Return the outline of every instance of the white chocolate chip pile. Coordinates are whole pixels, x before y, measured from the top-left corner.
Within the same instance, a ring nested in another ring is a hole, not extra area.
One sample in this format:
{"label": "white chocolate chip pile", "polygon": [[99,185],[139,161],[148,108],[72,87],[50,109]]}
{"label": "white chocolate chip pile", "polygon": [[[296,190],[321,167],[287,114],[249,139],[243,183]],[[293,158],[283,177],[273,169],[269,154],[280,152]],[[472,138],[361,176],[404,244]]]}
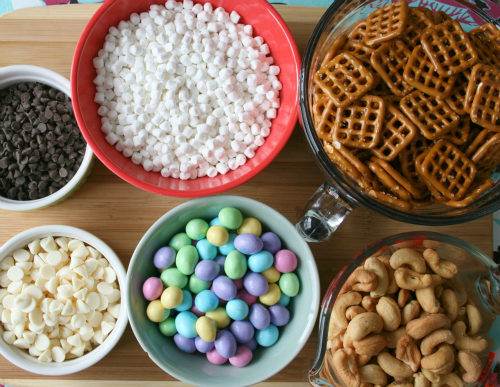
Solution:
{"label": "white chocolate chip pile", "polygon": [[118,285],[116,273],[99,251],[77,239],[47,237],[43,239],[37,239],[30,243],[26,249],[20,249],[0,262],[0,314],[4,329],[2,340],[19,348],[28,350],[29,354],[44,362],[60,362],[81,356],[103,342],[115,326],[120,310],[121,295]]}
{"label": "white chocolate chip pile", "polygon": [[262,37],[253,37],[252,25],[239,24],[240,17],[236,12],[228,13],[222,8],[213,9],[211,4],[195,4],[189,0],[182,2],[168,0],[164,6],[152,4],[150,12],[132,14],[129,21],[121,21],[117,28],[111,27],[101,50],[93,62],[97,72],[95,102],[101,105],[98,111],[107,141],[137,165],[141,164],[146,171],[160,172],[163,176],[186,180],[204,176],[215,177],[218,173],[224,174],[245,164],[247,159],[254,157],[257,148],[263,145],[272,125],[270,120],[276,117],[280,102],[279,95],[282,85],[277,77],[280,71]]}

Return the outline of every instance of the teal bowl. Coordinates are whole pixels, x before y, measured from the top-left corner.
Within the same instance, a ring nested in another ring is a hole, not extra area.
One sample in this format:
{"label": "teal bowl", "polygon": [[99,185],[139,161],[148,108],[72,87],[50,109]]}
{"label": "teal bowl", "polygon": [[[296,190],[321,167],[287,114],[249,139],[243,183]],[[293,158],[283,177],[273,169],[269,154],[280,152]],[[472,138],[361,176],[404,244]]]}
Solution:
{"label": "teal bowl", "polygon": [[[197,386],[229,387],[248,386],[264,381],[280,371],[292,361],[305,345],[314,327],[319,308],[320,296],[319,276],[312,252],[307,244],[299,235],[292,224],[282,215],[268,206],[252,199],[235,196],[214,196],[189,201],[171,210],[157,221],[147,232],[139,243],[132,257],[127,274],[127,286],[125,299],[133,332],[144,350],[159,367],[172,376],[184,382]],[[153,257],[158,248],[166,245],[172,236],[179,232],[183,232],[188,221],[194,218],[202,218],[208,221],[218,216],[219,210],[228,206],[238,208],[245,217],[254,217],[260,220],[265,231],[273,231],[281,238],[283,247],[295,252],[299,260],[296,272],[299,278],[301,287],[299,294],[291,300],[288,308],[291,314],[290,322],[285,326],[280,328],[280,337],[274,345],[267,348],[259,347],[253,353],[253,359],[246,367],[238,368],[227,363],[221,366],[209,363],[205,355],[200,353],[190,354],[180,351],[171,338],[163,336],[160,332],[157,324],[150,321],[146,315],[147,300],[143,297],[142,288],[144,281],[151,276],[158,276],[159,272],[153,264]]]}

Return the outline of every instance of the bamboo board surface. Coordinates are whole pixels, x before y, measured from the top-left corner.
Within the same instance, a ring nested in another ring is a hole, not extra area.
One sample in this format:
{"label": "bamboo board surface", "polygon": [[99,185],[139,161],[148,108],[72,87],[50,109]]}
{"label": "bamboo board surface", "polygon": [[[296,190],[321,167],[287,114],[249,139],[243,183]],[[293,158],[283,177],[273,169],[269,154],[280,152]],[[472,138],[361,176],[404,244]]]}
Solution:
{"label": "bamboo board surface", "polygon": [[[98,161],[86,184],[70,199],[56,206],[28,213],[17,213],[0,210],[0,245],[25,229],[48,224],[62,224],[82,228],[102,239],[114,249],[127,267],[135,247],[145,232],[162,215],[187,200],[159,196],[141,190],[121,180]],[[0,67],[17,64],[30,64],[49,68],[69,78],[72,56],[82,30],[99,5],[78,5],[35,8],[19,10],[0,17]],[[425,227],[406,224],[389,219],[363,208],[357,208],[351,213],[329,241],[322,244],[310,244],[320,272],[322,295],[336,274],[352,257],[370,243],[396,233],[421,230],[431,230],[451,234],[474,244],[488,254],[492,256],[492,220],[491,216],[464,225],[441,227]],[[0,384],[28,387],[36,386],[109,387],[131,387],[139,385],[143,387],[181,387],[186,386],[158,368],[141,348],[129,326],[120,341],[110,354],[93,367],[79,373],[58,378],[40,376],[21,370],[0,356]],[[281,153],[269,167],[249,182],[226,193],[256,199],[274,208],[294,223],[308,200],[324,179],[313,159],[298,124],[292,137]],[[289,366],[260,386],[265,387],[308,387],[306,376],[315,359],[318,333],[316,328],[305,347]],[[276,5],[277,9],[288,24],[302,54],[313,29],[326,8]]]}

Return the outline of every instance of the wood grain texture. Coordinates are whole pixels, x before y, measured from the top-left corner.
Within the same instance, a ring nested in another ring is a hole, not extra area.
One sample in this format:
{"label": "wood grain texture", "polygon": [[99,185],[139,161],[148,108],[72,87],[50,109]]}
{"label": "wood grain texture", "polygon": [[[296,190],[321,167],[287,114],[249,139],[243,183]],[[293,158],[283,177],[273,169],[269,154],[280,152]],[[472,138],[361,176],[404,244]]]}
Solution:
{"label": "wood grain texture", "polygon": [[[81,228],[98,236],[112,247],[127,266],[137,243],[152,224],[165,213],[187,200],[159,196],[138,189],[118,178],[97,161],[94,169],[86,184],[70,199],[56,206],[28,213],[16,213],[0,210],[0,244],[28,228],[50,224],[63,224]],[[0,18],[0,66],[19,64],[32,64],[47,67],[69,78],[72,57],[78,38],[86,22],[100,5],[72,5],[67,6],[26,9],[10,13]],[[492,256],[492,220],[490,216],[465,225],[442,227],[425,227],[406,224],[389,219],[363,208],[358,208],[350,214],[328,243],[311,245],[320,273],[322,293],[324,292],[336,273],[365,246],[377,240],[396,233],[421,230],[432,230],[450,234],[465,239]],[[56,379],[28,373],[16,367],[0,356],[0,383],[15,386],[70,386],[78,387],[111,386],[136,386],[140,380],[143,387],[185,386],[158,368],[141,349],[129,326],[123,337],[111,353],[96,365],[84,371]],[[295,223],[301,210],[323,180],[304,139],[301,128],[297,126],[288,144],[268,168],[249,182],[226,193],[250,197],[269,205]],[[307,387],[306,376],[315,359],[317,343],[317,328],[309,341],[294,361],[280,373],[261,385],[263,387]],[[302,53],[315,26],[325,9],[312,7],[275,6],[290,27]]]}

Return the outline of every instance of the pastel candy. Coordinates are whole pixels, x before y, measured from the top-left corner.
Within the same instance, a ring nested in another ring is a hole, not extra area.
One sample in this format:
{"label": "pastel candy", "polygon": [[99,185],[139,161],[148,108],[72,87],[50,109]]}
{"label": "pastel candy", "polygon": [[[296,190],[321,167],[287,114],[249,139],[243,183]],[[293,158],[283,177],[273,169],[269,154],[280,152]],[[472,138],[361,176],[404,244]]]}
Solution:
{"label": "pastel candy", "polygon": [[266,251],[262,251],[251,255],[248,259],[248,267],[254,272],[260,273],[265,271],[272,267],[274,262],[274,257],[270,252]]}
{"label": "pastel candy", "polygon": [[205,313],[210,312],[214,310],[218,307],[219,303],[219,299],[213,291],[209,290],[204,290],[198,294],[195,298],[195,305],[197,309],[201,312]]}
{"label": "pastel candy", "polygon": [[234,245],[237,250],[244,254],[249,255],[255,254],[261,251],[263,247],[263,242],[258,236],[248,233],[244,233],[246,234],[241,234],[236,237],[234,241]]}
{"label": "pastel candy", "polygon": [[275,254],[274,261],[274,265],[276,269],[282,273],[289,273],[293,271],[297,268],[298,261],[296,255],[292,251],[284,249],[279,251]]}
{"label": "pastel candy", "polygon": [[263,304],[269,306],[271,306],[277,304],[279,300],[281,295],[281,291],[279,286],[278,285],[273,283],[274,284],[269,284],[269,288],[267,292],[259,297],[259,301]]}
{"label": "pastel candy", "polygon": [[252,324],[256,329],[261,330],[265,329],[269,326],[270,322],[270,315],[268,310],[263,305],[259,304],[255,304],[250,307],[249,319]]}
{"label": "pastel candy", "polygon": [[228,359],[220,355],[217,351],[215,347],[207,353],[207,358],[210,363],[217,365],[221,365],[228,361]]}
{"label": "pastel candy", "polygon": [[229,362],[234,366],[239,367],[243,367],[249,364],[252,359],[253,356],[252,352],[248,347],[244,346],[240,346],[233,357],[229,358]]}
{"label": "pastel candy", "polygon": [[217,332],[217,337],[215,341],[215,347],[220,355],[226,358],[230,358],[235,355],[237,348],[237,344],[235,339],[231,332],[224,330]]}
{"label": "pastel candy", "polygon": [[[175,326],[177,330],[181,335],[185,337],[194,339],[197,335],[196,327],[196,323],[199,318],[191,312],[185,311],[178,314],[175,319]],[[194,341],[193,344],[194,346]]]}
{"label": "pastel candy", "polygon": [[279,331],[277,327],[272,324],[271,324],[266,328],[261,330],[257,330],[255,334],[255,338],[256,338],[258,344],[264,347],[268,347],[274,344],[278,339],[279,335]]}
{"label": "pastel candy", "polygon": [[144,282],[143,287],[143,294],[146,299],[146,300],[151,301],[158,299],[161,295],[163,291],[163,284],[159,277],[150,277]]}
{"label": "pastel candy", "polygon": [[244,277],[244,288],[251,294],[258,297],[266,293],[269,289],[269,285],[265,277],[258,273],[250,272]]}
{"label": "pastel candy", "polygon": [[229,233],[229,238],[228,242],[224,245],[218,247],[219,253],[226,256],[227,255],[232,251],[236,249],[234,245],[234,242],[237,236],[237,234],[231,233]]}
{"label": "pastel candy", "polygon": [[196,276],[200,279],[206,281],[211,281],[216,278],[220,271],[220,266],[215,261],[209,260],[199,261],[196,266],[195,271]]}
{"label": "pastel candy", "polygon": [[175,319],[172,317],[168,317],[167,319],[159,323],[159,328],[161,333],[166,336],[170,337],[174,336],[177,332],[177,331],[175,327]]}
{"label": "pastel candy", "polygon": [[165,269],[169,267],[175,262],[176,252],[173,248],[168,246],[165,246],[161,248],[155,253],[153,260],[154,265],[159,269]]}
{"label": "pastel candy", "polygon": [[183,351],[188,353],[192,353],[196,352],[195,339],[193,338],[189,338],[185,337],[178,333],[174,335],[174,341],[178,348]]}
{"label": "pastel candy", "polygon": [[246,346],[248,348],[252,351],[253,351],[257,348],[258,344],[255,338],[256,337],[252,337],[248,342],[241,343],[242,346]]}
{"label": "pastel candy", "polygon": [[160,278],[166,287],[175,286],[180,288],[184,288],[188,282],[188,277],[179,271],[179,269],[175,267],[166,269],[162,272]]}
{"label": "pastel candy", "polygon": [[226,276],[219,276],[213,281],[213,285],[214,293],[220,298],[227,301],[234,299],[237,293],[237,289],[234,283],[231,279]]}
{"label": "pastel candy", "polygon": [[200,336],[196,336],[198,337],[195,337],[195,345],[197,350],[201,353],[207,353],[213,349],[214,347],[214,343],[212,342],[207,342],[203,340]]}
{"label": "pastel candy", "polygon": [[282,292],[289,296],[290,297],[294,297],[298,294],[300,287],[300,286],[298,278],[295,273],[284,273],[281,277],[279,281],[279,286]]}
{"label": "pastel candy", "polygon": [[217,331],[215,322],[206,316],[201,316],[203,317],[199,317],[196,323],[196,330],[200,338],[207,342],[213,342],[216,337]]}
{"label": "pastel candy", "polygon": [[258,299],[258,297],[251,295],[246,289],[242,289],[237,292],[236,299],[240,299],[244,301],[249,307],[256,303]]}
{"label": "pastel candy", "polygon": [[171,247],[177,252],[183,247],[189,245],[191,245],[192,241],[186,233],[178,233],[170,240],[169,245]]}
{"label": "pastel candy", "polygon": [[173,309],[180,312],[190,310],[193,304],[193,299],[192,295],[188,290],[182,289],[183,297],[183,299],[180,305]]}
{"label": "pastel candy", "polygon": [[217,255],[217,247],[211,244],[208,240],[209,239],[202,239],[196,244],[196,248],[199,254],[199,257],[203,260],[214,260]]}
{"label": "pastel candy", "polygon": [[271,232],[267,232],[261,235],[261,239],[263,242],[263,250],[267,251],[274,255],[276,253],[281,249],[281,241],[280,239],[275,233]]}
{"label": "pastel candy", "polygon": [[253,218],[247,218],[245,219],[244,219],[241,225],[237,230],[238,234],[250,233],[255,235],[259,238],[262,232],[262,228],[261,224],[257,219]]}
{"label": "pastel candy", "polygon": [[154,322],[159,323],[167,319],[169,315],[170,311],[169,309],[165,309],[160,300],[154,300],[149,303],[146,312],[147,316],[150,320]]}
{"label": "pastel candy", "polygon": [[178,287],[172,286],[173,287],[169,287],[164,290],[161,296],[161,302],[163,306],[167,309],[174,309],[180,305],[182,304],[184,294],[182,290]]}
{"label": "pastel candy", "polygon": [[249,308],[247,304],[243,301],[239,299],[235,299],[228,301],[228,302],[226,306],[226,310],[230,318],[234,320],[243,320],[247,317],[249,312]]}
{"label": "pastel candy", "polygon": [[231,207],[227,207],[222,209],[219,213],[218,218],[221,224],[228,229],[234,230],[241,226],[243,221],[243,217],[241,213],[238,209]]}
{"label": "pastel candy", "polygon": [[176,265],[180,272],[185,275],[190,275],[193,273],[199,258],[198,250],[193,245],[189,245],[181,248],[177,253],[176,261]]}
{"label": "pastel candy", "polygon": [[230,326],[230,330],[233,335],[238,343],[248,342],[254,335],[255,330],[253,326],[250,322],[242,320],[244,321],[234,321]]}
{"label": "pastel candy", "polygon": [[247,271],[247,260],[245,256],[240,251],[234,250],[227,255],[224,266],[225,272],[228,277],[232,279],[239,279],[243,277]]}
{"label": "pastel candy", "polygon": [[205,220],[201,219],[191,219],[186,226],[186,234],[193,240],[199,240],[204,239],[209,228],[209,226]]}

